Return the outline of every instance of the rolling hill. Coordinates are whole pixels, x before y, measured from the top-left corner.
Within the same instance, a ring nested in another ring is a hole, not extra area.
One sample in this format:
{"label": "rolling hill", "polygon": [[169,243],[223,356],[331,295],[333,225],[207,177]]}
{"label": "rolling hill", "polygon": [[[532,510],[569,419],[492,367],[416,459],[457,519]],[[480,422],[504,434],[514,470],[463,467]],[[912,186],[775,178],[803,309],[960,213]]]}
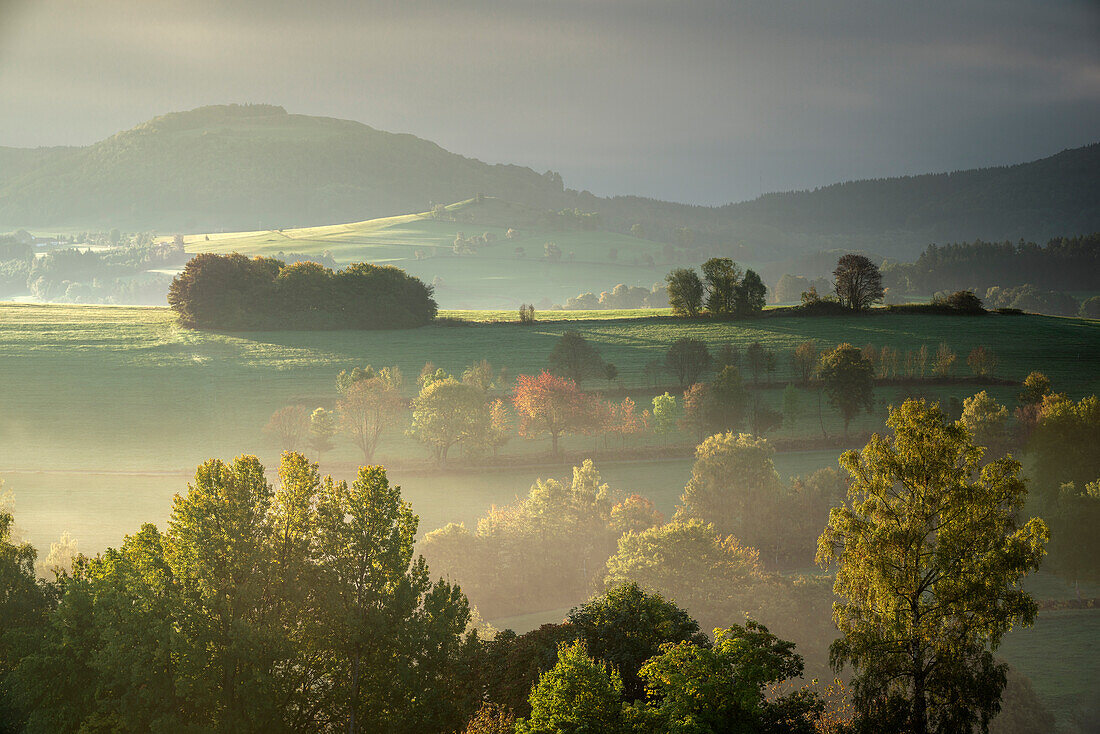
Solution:
{"label": "rolling hill", "polygon": [[1066,151],[1042,160],[1005,167],[840,183],[811,191],[776,193],[722,207],[702,207],[627,196],[604,198],[566,188],[559,174],[510,165],[492,165],[456,154],[415,136],[380,131],[358,122],[293,114],[271,105],[221,105],[161,116],[87,147],[26,149],[0,148],[0,229],[152,229],[163,233],[282,229],[361,221],[428,210],[433,203],[464,201],[480,193],[544,210],[578,209],[601,214],[601,227],[620,234],[641,223],[649,240],[691,242],[700,254],[729,253],[757,263],[779,261],[820,250],[856,249],[909,259],[932,241],[1045,239],[1100,230],[1100,143]]}

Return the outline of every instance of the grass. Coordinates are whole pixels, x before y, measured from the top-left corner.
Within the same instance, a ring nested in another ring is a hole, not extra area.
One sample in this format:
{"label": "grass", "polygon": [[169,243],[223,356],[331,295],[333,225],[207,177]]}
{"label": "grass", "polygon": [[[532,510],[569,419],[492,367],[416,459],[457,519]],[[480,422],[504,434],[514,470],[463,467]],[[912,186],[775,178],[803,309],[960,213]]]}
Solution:
{"label": "grass", "polygon": [[1064,729],[1073,716],[1091,703],[1093,707],[1100,698],[1100,657],[1096,653],[1097,640],[1100,640],[1100,610],[1073,610],[1069,611],[1045,611],[1040,613],[1033,628],[1015,630],[1006,636],[997,654],[1030,678],[1035,689],[1058,719],[1060,728]]}
{"label": "grass", "polygon": [[[499,308],[546,297],[558,303],[584,292],[610,291],[617,283],[648,287],[663,280],[668,265],[645,265],[646,255],[659,262],[664,244],[603,230],[561,230],[538,224],[537,211],[489,197],[482,200],[469,200],[446,207],[453,222],[423,213],[311,228],[189,235],[184,238],[187,251],[274,256],[280,253],[331,253],[341,266],[355,261],[395,265],[428,282],[435,282],[437,299],[447,307]],[[470,237],[488,232],[495,236],[495,241],[471,255],[455,255],[452,248],[457,234]],[[555,242],[564,254],[560,261],[550,262],[544,256],[544,243]],[[509,228],[517,228],[520,234],[512,240],[504,237]],[[523,258],[514,254],[517,246],[525,249]]]}

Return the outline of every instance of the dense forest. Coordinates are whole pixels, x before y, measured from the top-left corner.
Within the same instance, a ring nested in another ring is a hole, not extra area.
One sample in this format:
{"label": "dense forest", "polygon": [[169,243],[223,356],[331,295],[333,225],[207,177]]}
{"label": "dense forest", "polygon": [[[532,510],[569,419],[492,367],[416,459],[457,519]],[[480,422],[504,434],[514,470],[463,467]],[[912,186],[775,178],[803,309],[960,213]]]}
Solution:
{"label": "dense forest", "polygon": [[910,257],[930,241],[973,237],[1046,239],[1067,231],[1100,231],[1099,144],[1068,151],[1035,162],[1005,167],[837,184],[812,191],[770,194],[752,201],[720,207],[701,207],[627,196],[604,198],[566,188],[559,174],[508,165],[491,165],[450,153],[431,142],[408,135],[385,133],[356,122],[288,114],[280,107],[264,105],[224,105],[165,115],[87,147],[22,150],[0,149],[0,222],[8,227],[76,225],[186,231],[252,230],[326,224],[430,210],[433,204],[461,201],[482,193],[553,211],[577,209],[600,214],[603,227],[625,233],[638,224],[655,240],[714,248],[745,247],[737,256],[765,262],[815,250],[856,249]]}

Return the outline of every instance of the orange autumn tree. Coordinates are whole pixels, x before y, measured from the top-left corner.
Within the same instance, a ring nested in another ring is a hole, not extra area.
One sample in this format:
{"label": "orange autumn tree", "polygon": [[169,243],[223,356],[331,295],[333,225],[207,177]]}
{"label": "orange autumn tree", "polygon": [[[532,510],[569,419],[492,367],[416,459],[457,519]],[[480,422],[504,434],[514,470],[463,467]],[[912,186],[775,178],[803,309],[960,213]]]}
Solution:
{"label": "orange autumn tree", "polygon": [[564,433],[583,432],[599,419],[599,400],[594,396],[580,390],[574,381],[544,371],[536,377],[524,375],[517,377],[513,399],[513,403],[520,419],[519,431],[522,436],[532,438],[548,432],[552,441],[552,452],[556,457],[559,453],[559,438]]}

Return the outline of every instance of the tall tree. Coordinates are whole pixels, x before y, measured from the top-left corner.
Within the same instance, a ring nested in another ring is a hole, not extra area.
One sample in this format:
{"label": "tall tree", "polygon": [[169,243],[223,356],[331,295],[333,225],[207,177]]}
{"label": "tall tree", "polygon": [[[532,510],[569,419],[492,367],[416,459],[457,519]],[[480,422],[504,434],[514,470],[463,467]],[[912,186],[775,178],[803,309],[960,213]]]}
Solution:
{"label": "tall tree", "polygon": [[698,316],[703,305],[704,289],[703,283],[694,269],[680,268],[672,271],[666,276],[667,290],[669,303],[676,315],[692,317]]}
{"label": "tall tree", "polygon": [[455,445],[464,443],[477,447],[491,430],[489,404],[484,390],[474,385],[448,378],[427,384],[413,401],[413,419],[408,434],[431,448],[438,463],[445,466],[449,451]]}
{"label": "tall tree", "polygon": [[674,341],[665,354],[665,366],[676,378],[681,388],[685,387],[698,381],[699,377],[708,370],[712,362],[712,358],[704,341],[688,337],[684,337]]}
{"label": "tall tree", "polygon": [[445,731],[457,702],[452,689],[456,672],[448,667],[461,643],[460,636],[469,618],[469,606],[459,590],[444,581],[432,582],[424,559],[413,555],[418,519],[396,486],[390,485],[383,467],[361,467],[354,483],[324,481],[317,501],[319,565],[323,576],[324,622],[329,630],[330,647],[325,651],[335,691],[332,713],[348,733]]}
{"label": "tall tree", "polygon": [[1038,606],[1020,586],[1021,579],[1039,566],[1049,532],[1041,519],[1018,522],[1027,495],[1018,462],[1006,457],[982,466],[982,450],[974,446],[966,426],[949,421],[937,406],[909,399],[887,418],[893,436],[875,435],[860,453],[849,451],[840,460],[851,479],[847,504],[834,509],[819,542],[818,563],[837,566],[834,591],[843,600],[834,606],[834,618],[844,637],[834,643],[830,657],[836,667],[851,663],[858,671],[853,681],[854,701],[863,719],[879,730],[925,733],[970,731],[976,724],[985,727],[998,710],[1006,666],[996,663],[992,654],[1004,636],[1016,623],[1031,624]]}
{"label": "tall tree", "polygon": [[711,258],[702,265],[702,270],[705,283],[706,293],[705,302],[708,312],[715,316],[731,316],[736,312],[738,290],[742,275],[741,269],[730,258]]}
{"label": "tall tree", "polygon": [[296,451],[308,440],[310,429],[310,412],[303,405],[290,405],[277,410],[272,415],[263,430],[278,446],[282,451]]}
{"label": "tall tree", "polygon": [[763,438],[729,432],[710,436],[697,447],[691,476],[681,496],[676,519],[696,518],[713,524],[719,533],[734,535],[746,544],[758,548],[769,547],[776,534],[775,526],[782,485],[774,465],[774,448]]}
{"label": "tall tree", "polygon": [[598,402],[594,397],[582,392],[573,381],[545,372],[535,377],[522,375],[517,378],[513,399],[513,403],[520,418],[520,435],[531,437],[545,432],[551,436],[553,456],[557,456],[559,452],[559,439],[563,433],[583,431],[595,421]]}
{"label": "tall tree", "polygon": [[549,357],[550,372],[574,381],[579,387],[587,377],[604,376],[604,362],[598,351],[577,331],[569,330],[564,333],[555,345]]}
{"label": "tall tree", "polygon": [[737,316],[744,317],[756,314],[763,310],[766,304],[767,289],[761,278],[755,271],[748,269],[738,285],[735,294],[734,312]]}
{"label": "tall tree", "polygon": [[842,343],[830,352],[822,356],[819,368],[824,390],[831,405],[839,411],[844,421],[844,432],[846,437],[851,419],[862,409],[871,412],[873,405],[873,390],[874,368],[863,356],[859,349],[847,343]]}
{"label": "tall tree", "polygon": [[792,366],[799,382],[805,385],[809,383],[819,364],[819,351],[814,342],[808,341],[800,344],[791,354]]}
{"label": "tall tree", "polygon": [[382,433],[393,425],[394,419],[404,409],[404,401],[399,393],[403,378],[397,368],[383,368],[376,373],[368,367],[360,379],[350,379],[343,383],[338,379],[341,394],[336,403],[342,429],[362,451],[365,464],[369,464],[373,461]]}
{"label": "tall tree", "polygon": [[853,310],[862,310],[883,299],[885,293],[882,283],[882,276],[878,267],[866,256],[850,253],[840,258],[834,271],[834,290],[841,304]]}

